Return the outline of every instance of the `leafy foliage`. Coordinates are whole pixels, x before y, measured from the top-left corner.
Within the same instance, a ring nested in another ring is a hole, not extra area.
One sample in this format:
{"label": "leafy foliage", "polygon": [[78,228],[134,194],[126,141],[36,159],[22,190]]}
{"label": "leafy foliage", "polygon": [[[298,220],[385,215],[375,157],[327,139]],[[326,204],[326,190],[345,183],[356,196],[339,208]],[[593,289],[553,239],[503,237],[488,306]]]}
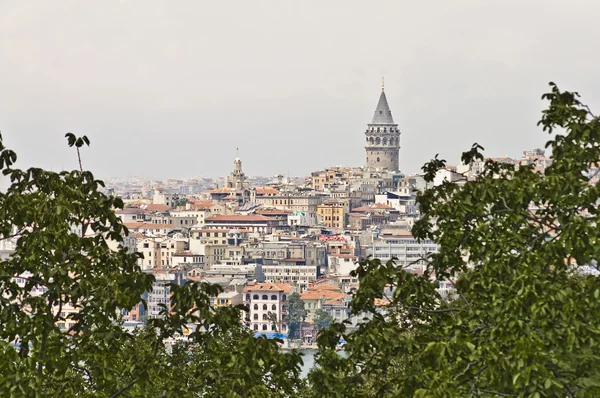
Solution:
{"label": "leafy foliage", "polygon": [[[400,396],[529,396],[594,397],[600,395],[600,282],[597,276],[580,274],[580,266],[597,264],[600,253],[598,222],[600,186],[591,183],[589,170],[597,167],[600,159],[600,121],[579,101],[576,93],[562,92],[552,83],[550,92],[542,97],[551,103],[539,123],[546,132],[562,132],[547,143],[553,154],[553,162],[542,175],[533,165],[509,165],[487,160],[482,174],[474,181],[445,182],[419,194],[418,201],[423,218],[414,225],[413,234],[420,239],[431,239],[440,245],[439,252],[428,256],[425,275],[407,273],[391,261],[385,264],[378,260],[362,259],[356,273],[360,280],[360,287],[351,304],[353,313],[370,312],[373,319],[347,334],[344,325],[335,324],[320,333],[318,367],[309,375],[316,395],[336,397],[349,396],[395,397]],[[445,162],[437,158],[423,168],[427,180],[431,182]],[[437,290],[438,282],[455,280],[456,293],[445,299]],[[480,146],[476,144],[462,156],[465,163],[483,159]],[[374,298],[384,298],[386,284],[394,291],[384,312],[374,305]],[[346,357],[335,354],[334,346],[342,335],[346,341]]]}
{"label": "leafy foliage", "polygon": [[[145,330],[130,334],[122,329],[120,311],[135,306],[144,292],[152,288],[154,277],[142,271],[137,264],[140,253],[129,253],[122,245],[112,252],[106,240],[121,241],[127,230],[113,211],[124,206],[120,199],[104,195],[98,188],[105,186],[88,171],[79,170],[56,173],[37,168],[22,170],[13,168],[17,154],[4,147],[0,136],[0,169],[12,182],[7,191],[0,194],[0,235],[3,239],[18,238],[14,253],[0,262],[0,396],[131,397],[163,396],[280,397],[298,395],[303,385],[299,378],[300,355],[296,352],[280,353],[276,341],[255,338],[240,322],[240,314],[245,308],[212,308],[209,299],[219,294],[222,288],[204,283],[186,283],[181,286],[173,286],[171,307],[164,306],[161,319],[152,319]],[[180,334],[190,325],[198,326],[190,336],[190,346],[169,349],[164,340]],[[69,133],[67,139],[70,146],[81,147],[90,143],[87,137],[78,138]]]}
{"label": "leafy foliage", "polygon": [[321,309],[318,309],[315,313],[315,317],[314,322],[318,330],[322,329],[329,326],[333,323],[334,319],[330,314],[325,311]]}

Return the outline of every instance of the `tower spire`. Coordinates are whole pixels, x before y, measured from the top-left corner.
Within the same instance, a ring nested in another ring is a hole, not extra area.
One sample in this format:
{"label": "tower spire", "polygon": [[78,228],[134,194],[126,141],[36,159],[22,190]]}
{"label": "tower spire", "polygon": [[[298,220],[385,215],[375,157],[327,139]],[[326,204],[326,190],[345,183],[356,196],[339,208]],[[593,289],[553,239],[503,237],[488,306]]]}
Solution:
{"label": "tower spire", "polygon": [[384,77],[382,77],[382,86],[381,87],[383,92],[384,90]]}

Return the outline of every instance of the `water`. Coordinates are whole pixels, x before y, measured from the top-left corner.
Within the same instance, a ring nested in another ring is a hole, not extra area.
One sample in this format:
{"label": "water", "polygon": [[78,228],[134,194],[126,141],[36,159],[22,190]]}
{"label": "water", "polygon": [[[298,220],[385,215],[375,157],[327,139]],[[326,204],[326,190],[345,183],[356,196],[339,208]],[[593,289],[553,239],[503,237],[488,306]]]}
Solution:
{"label": "water", "polygon": [[305,379],[308,375],[308,374],[313,367],[315,363],[315,355],[317,352],[317,350],[311,349],[302,349],[298,351],[302,354],[303,365],[301,368],[301,377]]}

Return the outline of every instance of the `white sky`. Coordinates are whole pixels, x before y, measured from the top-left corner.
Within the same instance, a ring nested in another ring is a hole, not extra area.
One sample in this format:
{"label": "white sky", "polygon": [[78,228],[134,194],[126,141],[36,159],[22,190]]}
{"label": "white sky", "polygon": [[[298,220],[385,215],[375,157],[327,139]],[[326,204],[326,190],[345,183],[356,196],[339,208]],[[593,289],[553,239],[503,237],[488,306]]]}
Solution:
{"label": "white sky", "polygon": [[600,112],[600,86],[597,45],[600,40],[600,2],[571,0],[337,1],[310,0],[294,1],[132,1],[4,1],[0,1],[0,129],[7,145],[18,151],[20,167],[41,166],[55,169],[76,168],[76,155],[67,146],[64,133],[87,134],[93,145],[83,153],[83,164],[101,177],[137,174],[155,178],[206,176],[221,176],[231,171],[237,146],[247,175],[306,175],[317,169],[338,164],[357,166],[364,164],[364,131],[379,98],[381,76],[385,76],[387,98],[401,133],[400,165],[403,172],[415,172],[437,152],[454,163],[475,140],[484,146],[489,156],[519,156],[523,150],[543,146],[547,138],[536,125],[543,105],[540,99],[552,79],[563,89],[579,91],[590,106]]}

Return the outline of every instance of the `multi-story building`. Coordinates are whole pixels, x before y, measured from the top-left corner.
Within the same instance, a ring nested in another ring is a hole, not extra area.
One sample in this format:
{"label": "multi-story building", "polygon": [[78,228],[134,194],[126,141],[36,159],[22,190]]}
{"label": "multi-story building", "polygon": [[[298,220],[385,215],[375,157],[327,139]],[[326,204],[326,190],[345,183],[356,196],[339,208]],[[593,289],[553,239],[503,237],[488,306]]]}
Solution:
{"label": "multi-story building", "polygon": [[154,204],[165,205],[171,207],[175,207],[175,195],[171,193],[167,193],[162,189],[158,188],[154,190],[153,203]]}
{"label": "multi-story building", "polygon": [[153,268],[172,267],[173,265],[173,256],[177,253],[185,252],[186,246],[186,241],[170,238],[147,238],[139,241],[137,247],[137,251],[143,254],[143,258],[138,259],[138,263],[144,270]]}
{"label": "multi-story building", "polygon": [[318,195],[314,194],[283,194],[264,196],[256,196],[255,203],[263,205],[265,207],[286,210],[290,210],[294,212],[306,212],[315,213],[319,204],[323,201],[323,195]]}
{"label": "multi-story building", "polygon": [[116,210],[115,213],[122,221],[124,223],[132,223],[141,222],[145,221],[145,215],[146,211],[142,209],[135,207],[128,207]]}
{"label": "multi-story building", "polygon": [[171,259],[172,263],[172,266],[177,267],[177,266],[184,267],[203,267],[205,264],[205,259],[204,255],[188,252],[182,252],[178,253],[174,253]]}
{"label": "multi-story building", "polygon": [[321,268],[314,265],[299,264],[291,261],[283,261],[280,263],[274,263],[260,266],[265,278],[265,281],[270,282],[275,282],[290,283],[297,287],[299,291],[303,291],[307,289],[318,279],[321,274]]}
{"label": "multi-story building", "polygon": [[170,286],[172,284],[181,285],[185,283],[186,279],[185,272],[178,270],[167,271],[161,270],[154,270],[152,272],[155,278],[151,291],[145,293],[143,298],[147,301],[147,309],[146,314],[147,318],[159,318],[164,304],[167,308],[170,308],[171,291]]}
{"label": "multi-story building", "polygon": [[265,234],[269,234],[277,226],[278,221],[269,217],[258,215],[217,215],[207,218],[205,221],[205,228],[224,229],[246,229]]}
{"label": "multi-story building", "polygon": [[321,217],[321,224],[328,228],[336,229],[342,232],[345,227],[346,223],[346,215],[347,213],[345,204],[337,201],[327,201],[317,207],[317,215]]}
{"label": "multi-story building", "polygon": [[314,172],[311,175],[311,183],[313,190],[321,192],[330,187],[341,182],[349,179],[352,173],[352,169],[347,167],[334,167]]}
{"label": "multi-story building", "polygon": [[244,299],[244,303],[248,309],[246,320],[251,330],[258,332],[277,332],[287,334],[287,325],[284,319],[287,312],[287,297],[295,291],[292,285],[280,283],[257,283],[251,282],[243,289]]}
{"label": "multi-story building", "polygon": [[304,306],[307,313],[306,321],[312,324],[317,310],[322,309],[325,302],[329,300],[342,299],[347,295],[340,291],[337,287],[330,285],[320,285],[311,287],[300,295],[301,298],[304,302]]}
{"label": "multi-story building", "polygon": [[396,258],[396,265],[415,271],[422,270],[426,263],[423,259],[428,257],[428,253],[438,252],[438,245],[428,239],[420,242],[410,234],[407,230],[406,233],[401,235],[385,236],[374,242],[367,249],[367,254],[382,261],[387,261],[393,258]]}

